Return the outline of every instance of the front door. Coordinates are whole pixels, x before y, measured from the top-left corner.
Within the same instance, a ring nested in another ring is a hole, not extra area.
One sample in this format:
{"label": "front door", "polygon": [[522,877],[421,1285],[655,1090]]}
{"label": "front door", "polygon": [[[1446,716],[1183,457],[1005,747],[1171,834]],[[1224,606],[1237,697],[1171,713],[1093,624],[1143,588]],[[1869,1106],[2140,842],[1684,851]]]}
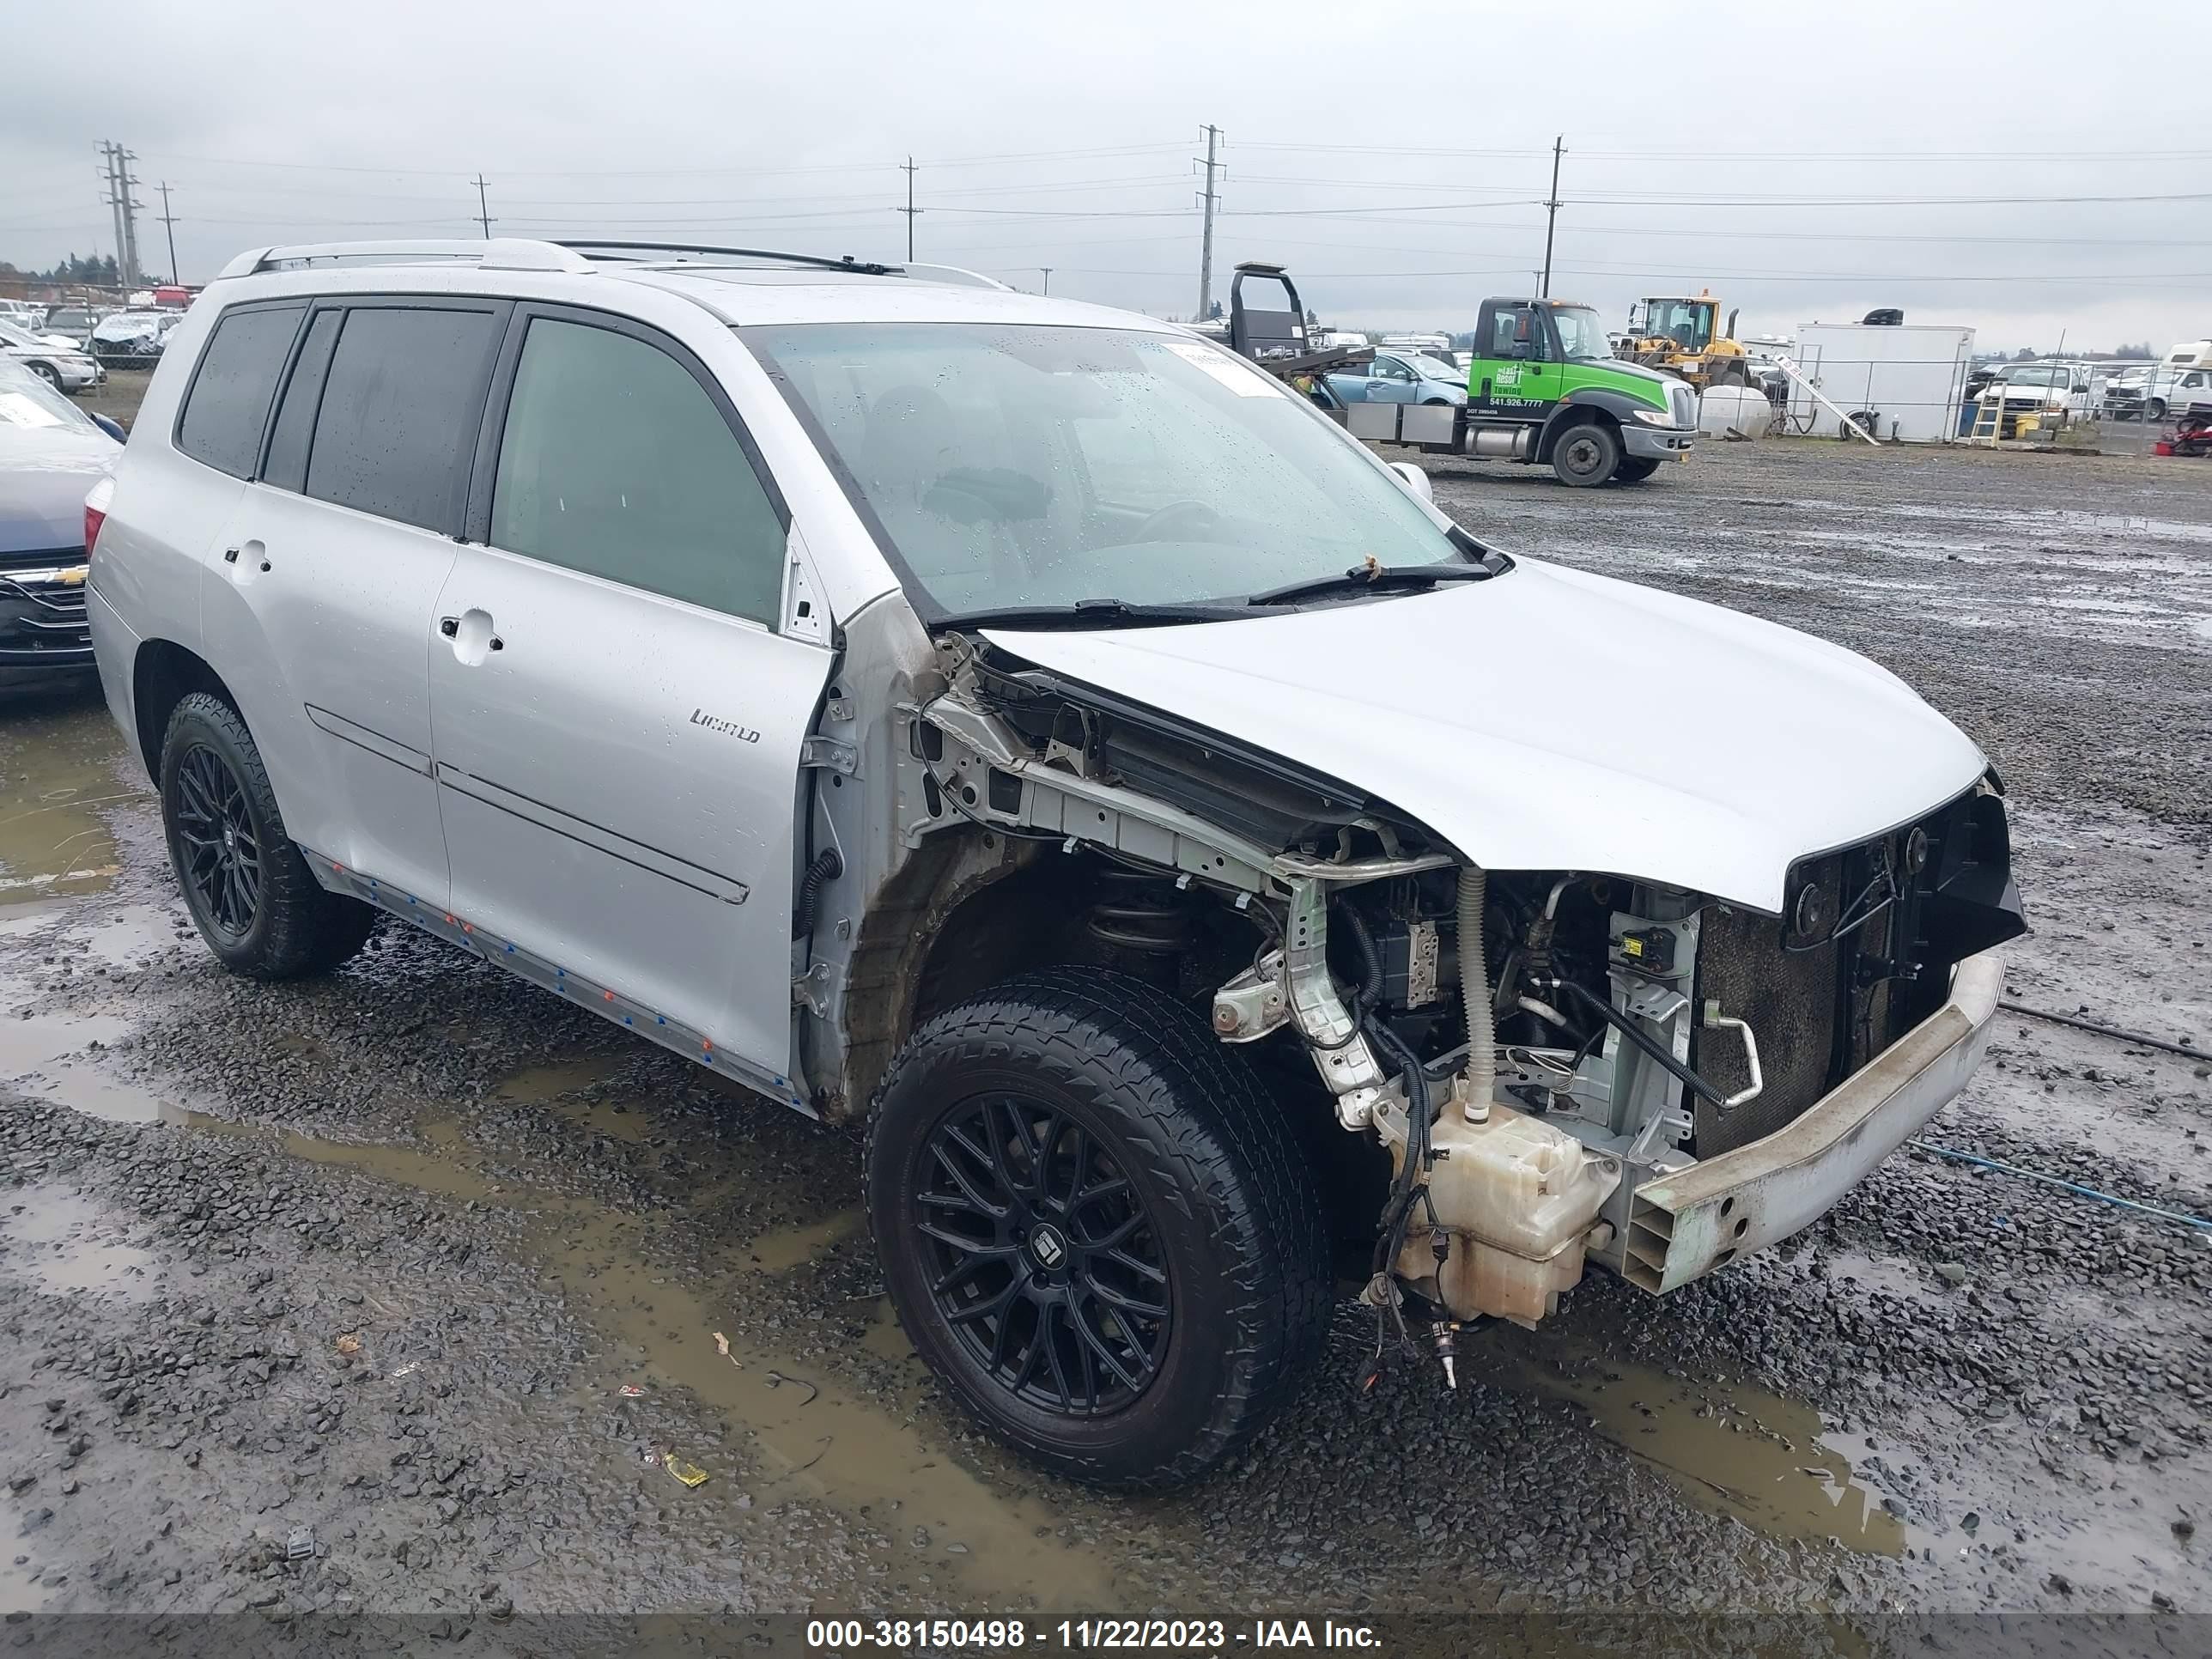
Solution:
{"label": "front door", "polygon": [[1560,365],[1553,343],[1548,319],[1540,306],[1496,299],[1485,303],[1479,319],[1476,355],[1469,370],[1470,405],[1477,410],[1499,416],[1540,420],[1561,395]]}
{"label": "front door", "polygon": [[802,744],[828,679],[829,650],[778,633],[788,521],[729,404],[705,367],[671,338],[601,313],[520,307],[503,349],[465,545],[446,583],[430,646],[435,769],[457,916],[549,964],[562,989],[589,997],[659,1039],[763,1083],[790,1070],[793,851]]}

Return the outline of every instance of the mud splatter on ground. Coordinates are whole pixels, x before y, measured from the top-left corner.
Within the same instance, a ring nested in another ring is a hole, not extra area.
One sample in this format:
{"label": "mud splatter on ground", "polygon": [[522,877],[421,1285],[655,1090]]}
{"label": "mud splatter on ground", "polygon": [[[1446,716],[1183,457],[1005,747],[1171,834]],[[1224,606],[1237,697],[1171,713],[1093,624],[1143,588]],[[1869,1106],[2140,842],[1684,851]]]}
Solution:
{"label": "mud splatter on ground", "polygon": [[[1106,1499],[1030,1474],[950,1413],[890,1319],[858,1212],[855,1142],[742,1095],[432,942],[394,931],[326,982],[249,987],[217,973],[174,902],[143,781],[127,773],[95,696],[20,697],[0,715],[0,1574],[5,1608],[423,1612],[1117,1606],[1260,1609],[1291,1598],[1389,1608],[1818,1608],[1848,1625],[1886,1609],[2212,1607],[2198,1527],[2212,1507],[2212,1238],[1918,1153],[1896,1158],[1810,1234],[1663,1302],[1594,1279],[1544,1331],[1480,1334],[1456,1395],[1409,1366],[1362,1399],[1350,1387],[1370,1328],[1345,1308],[1328,1367],[1242,1461],[1194,1492]],[[2020,878],[2038,931],[2014,954],[2013,995],[2175,1038],[2212,1036],[2211,804],[2200,773],[2212,730],[2212,469],[2179,461],[1885,453],[1803,443],[1712,447],[1641,489],[1571,492],[1523,468],[1439,467],[1438,501],[1502,545],[1752,610],[1868,652],[1926,692],[1988,747],[2013,790]],[[2212,1065],[2008,1016],[1981,1076],[1931,1137],[2148,1202],[2212,1212]],[[708,1472],[696,1488],[667,1473],[668,1454]]]}

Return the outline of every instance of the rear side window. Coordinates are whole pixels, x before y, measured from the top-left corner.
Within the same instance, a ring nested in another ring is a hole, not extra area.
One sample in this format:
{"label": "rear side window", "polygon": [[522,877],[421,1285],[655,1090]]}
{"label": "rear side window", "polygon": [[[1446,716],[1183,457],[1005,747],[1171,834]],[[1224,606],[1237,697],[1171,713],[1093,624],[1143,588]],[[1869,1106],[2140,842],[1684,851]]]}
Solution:
{"label": "rear side window", "polygon": [[198,366],[178,431],[178,444],[184,453],[212,467],[241,478],[250,477],[258,456],[264,425],[305,307],[282,307],[231,311],[220,319]]}
{"label": "rear side window", "polygon": [[324,380],[307,460],[305,495],[428,529],[454,529],[460,515],[457,491],[476,447],[488,352],[495,334],[493,313],[453,308],[376,307],[348,310]]}
{"label": "rear side window", "polygon": [[772,623],[780,608],[786,537],[781,518],[723,414],[688,368],[656,346],[623,332],[541,317],[532,321],[518,362],[501,440],[491,512],[490,542],[496,547],[738,617]]}

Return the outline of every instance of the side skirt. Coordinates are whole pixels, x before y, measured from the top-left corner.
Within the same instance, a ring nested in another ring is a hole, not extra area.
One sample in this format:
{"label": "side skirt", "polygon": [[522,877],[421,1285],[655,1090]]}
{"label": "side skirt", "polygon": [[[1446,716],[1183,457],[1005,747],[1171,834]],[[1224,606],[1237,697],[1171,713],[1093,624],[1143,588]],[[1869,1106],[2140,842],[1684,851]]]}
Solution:
{"label": "side skirt", "polygon": [[698,1064],[778,1101],[811,1118],[819,1116],[807,1099],[803,1082],[756,1065],[718,1046],[711,1037],[623,993],[538,956],[458,915],[419,902],[416,896],[303,846],[300,849],[318,881],[325,888],[368,902],[504,969]]}

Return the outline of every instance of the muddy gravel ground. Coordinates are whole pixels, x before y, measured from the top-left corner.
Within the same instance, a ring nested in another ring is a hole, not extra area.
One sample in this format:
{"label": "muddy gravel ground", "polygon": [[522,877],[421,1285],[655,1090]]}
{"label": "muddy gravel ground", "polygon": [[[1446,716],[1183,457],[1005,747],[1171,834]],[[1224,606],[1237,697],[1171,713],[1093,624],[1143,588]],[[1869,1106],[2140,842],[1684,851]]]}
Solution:
{"label": "muddy gravel ground", "polygon": [[[1895,1157],[1810,1233],[1662,1302],[1596,1277],[1544,1329],[1481,1334],[1456,1395],[1424,1364],[1354,1396],[1370,1324],[1346,1304],[1324,1370],[1243,1459],[1199,1489],[1165,1498],[1103,1498],[1026,1473],[949,1412],[890,1320],[859,1214],[856,1141],[732,1091],[541,993],[395,926],[331,979],[272,988],[224,977],[183,920],[143,779],[130,772],[94,696],[17,696],[0,721],[0,1609],[68,1612],[426,1614],[445,1636],[493,1642],[542,1613],[909,1611],[1780,1609],[1849,1635],[1895,1612],[2211,1613],[2212,1235],[1917,1150]],[[2011,953],[2014,998],[2212,1047],[2212,466],[2181,461],[1890,452],[1772,443],[1713,449],[1644,487],[1578,493],[1523,468],[1437,467],[1438,501],[1499,544],[1752,611],[1866,652],[1919,687],[1988,748],[2014,793],[2017,871],[2035,931]],[[2166,1209],[2212,1216],[2212,1074],[2204,1060],[2006,1015],[1982,1073],[1928,1139]],[[1641,712],[1704,722],[1726,754],[1725,709]]]}

